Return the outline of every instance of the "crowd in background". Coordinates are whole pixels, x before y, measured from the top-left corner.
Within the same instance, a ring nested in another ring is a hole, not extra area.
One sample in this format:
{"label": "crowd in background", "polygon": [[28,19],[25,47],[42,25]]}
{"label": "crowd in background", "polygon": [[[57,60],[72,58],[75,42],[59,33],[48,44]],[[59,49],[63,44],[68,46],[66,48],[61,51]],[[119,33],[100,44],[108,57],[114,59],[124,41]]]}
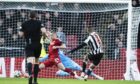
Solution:
{"label": "crowd in background", "polygon": [[[119,58],[119,52],[120,48],[126,48],[127,36],[127,27],[128,23],[127,10],[112,11],[104,12],[79,12],[67,12],[47,11],[42,11],[36,10],[38,17],[37,19],[42,21],[42,22],[46,28],[46,29],[59,31],[57,32],[58,36],[63,40],[66,45],[70,45],[70,42],[67,40],[70,35],[72,36],[73,35],[75,39],[76,37],[77,43],[75,44],[71,44],[73,45],[77,45],[81,43],[87,35],[86,28],[93,27],[94,30],[99,33],[103,40],[104,47],[107,58],[111,59],[115,59]],[[21,24],[25,21],[29,19],[29,14],[30,10],[24,9],[20,10],[0,10],[0,47],[13,47],[24,48],[25,44],[24,40],[23,38],[19,38],[18,33],[21,27]],[[0,48],[0,53],[8,53],[2,48]],[[74,10],[78,10],[79,7],[77,3],[76,5],[75,3]],[[18,53],[19,49],[18,51],[12,54],[12,52],[9,54],[13,56]],[[63,9],[63,5],[62,3],[59,7],[59,9]],[[7,54],[2,54],[5,56],[7,56]]]}
{"label": "crowd in background", "polygon": [[140,0],[132,0],[132,6],[135,7],[140,7]]}

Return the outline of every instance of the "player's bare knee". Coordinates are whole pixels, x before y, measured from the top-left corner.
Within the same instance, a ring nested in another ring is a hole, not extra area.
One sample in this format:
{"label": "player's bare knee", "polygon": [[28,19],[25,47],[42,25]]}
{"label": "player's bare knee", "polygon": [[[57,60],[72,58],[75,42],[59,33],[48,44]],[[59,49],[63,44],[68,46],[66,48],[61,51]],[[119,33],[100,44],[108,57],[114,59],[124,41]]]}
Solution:
{"label": "player's bare knee", "polygon": [[35,58],[35,64],[39,64],[39,58]]}
{"label": "player's bare knee", "polygon": [[35,57],[27,57],[27,63],[31,63],[34,64],[35,62]]}
{"label": "player's bare knee", "polygon": [[39,69],[41,69],[45,68],[45,64],[42,63],[39,65]]}
{"label": "player's bare knee", "polygon": [[87,63],[88,61],[88,60],[87,56],[84,56],[83,62]]}
{"label": "player's bare knee", "polygon": [[66,68],[63,67],[59,68],[59,69],[64,71],[65,69]]}
{"label": "player's bare knee", "polygon": [[58,66],[59,69],[64,70],[65,70],[65,68],[63,64],[61,63],[59,63]]}
{"label": "player's bare knee", "polygon": [[89,68],[93,69],[96,67],[94,66],[92,66]]}
{"label": "player's bare knee", "polygon": [[96,65],[95,66],[92,62],[89,67],[89,69],[93,70],[94,69]]}
{"label": "player's bare knee", "polygon": [[84,59],[87,60],[87,55],[86,56],[85,54]]}

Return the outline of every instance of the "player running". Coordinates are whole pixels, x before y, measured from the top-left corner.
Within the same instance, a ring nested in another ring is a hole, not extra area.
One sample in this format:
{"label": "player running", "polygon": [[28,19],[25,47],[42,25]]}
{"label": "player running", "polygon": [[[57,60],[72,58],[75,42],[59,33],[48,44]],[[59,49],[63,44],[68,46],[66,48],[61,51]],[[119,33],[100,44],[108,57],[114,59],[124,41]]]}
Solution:
{"label": "player running", "polygon": [[[101,59],[102,59],[103,55],[103,51],[102,46],[103,48],[102,42],[98,34],[97,33],[92,31],[92,27],[88,28],[87,29],[88,34],[89,32],[89,36],[85,39],[83,43],[76,48],[75,48],[67,53],[67,54],[75,52],[75,51],[80,49],[83,48],[83,47],[88,45],[90,50],[89,49],[89,53],[86,55],[84,57],[82,68],[82,70],[81,77],[85,79],[86,81],[89,75],[91,75],[92,71],[95,67],[96,66],[99,64]],[[87,71],[87,73],[85,73],[86,67],[88,60],[91,62]],[[98,79],[103,80],[103,78],[97,75],[93,75]]]}
{"label": "player running", "polygon": [[51,41],[49,47],[49,55],[47,56],[49,56],[48,60],[47,60],[39,65],[39,67],[40,69],[48,67],[53,67],[51,66],[55,65],[60,69],[68,73],[73,76],[77,79],[81,79],[81,77],[80,77],[75,73],[77,72],[72,72],[72,70],[68,68],[65,68],[61,61],[58,53],[59,51],[59,49],[65,49],[66,48],[65,44],[62,43],[57,37],[57,36],[56,32],[53,32],[52,34]]}

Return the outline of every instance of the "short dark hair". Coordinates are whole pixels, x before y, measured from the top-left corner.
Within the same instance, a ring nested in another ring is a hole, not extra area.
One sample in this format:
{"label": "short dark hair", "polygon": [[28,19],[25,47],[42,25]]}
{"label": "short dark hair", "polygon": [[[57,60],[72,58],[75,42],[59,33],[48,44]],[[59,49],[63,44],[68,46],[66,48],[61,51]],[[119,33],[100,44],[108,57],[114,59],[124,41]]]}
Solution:
{"label": "short dark hair", "polygon": [[36,13],[37,12],[34,11],[30,12],[30,18],[36,18]]}

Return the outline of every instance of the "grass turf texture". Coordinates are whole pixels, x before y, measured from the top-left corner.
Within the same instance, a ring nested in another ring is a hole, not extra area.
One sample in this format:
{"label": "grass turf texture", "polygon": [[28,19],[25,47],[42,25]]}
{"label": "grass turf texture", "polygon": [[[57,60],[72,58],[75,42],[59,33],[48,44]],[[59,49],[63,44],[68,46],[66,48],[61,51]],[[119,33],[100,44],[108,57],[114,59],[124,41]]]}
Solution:
{"label": "grass turf texture", "polygon": [[[140,81],[131,81],[117,80],[102,80],[104,81],[98,80],[92,80],[84,81],[73,79],[46,79],[40,78],[42,79],[38,79],[39,83],[40,84],[140,84]],[[0,78],[0,84],[29,84],[27,83],[28,79],[22,78]]]}

